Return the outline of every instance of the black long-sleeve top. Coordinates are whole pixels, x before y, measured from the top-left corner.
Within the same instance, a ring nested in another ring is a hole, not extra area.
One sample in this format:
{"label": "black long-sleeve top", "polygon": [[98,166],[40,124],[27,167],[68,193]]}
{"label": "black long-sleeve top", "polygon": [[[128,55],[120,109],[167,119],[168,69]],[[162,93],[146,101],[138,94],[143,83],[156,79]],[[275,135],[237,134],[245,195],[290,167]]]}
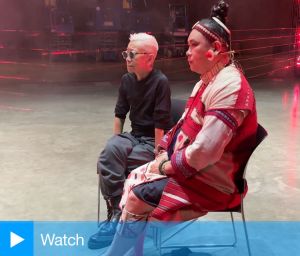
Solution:
{"label": "black long-sleeve top", "polygon": [[171,93],[167,77],[159,70],[154,69],[146,78],[140,81],[137,80],[136,75],[129,73],[127,73],[122,77],[118,98],[115,109],[115,116],[121,119],[125,119],[128,112],[130,112],[129,117],[132,129],[131,133],[135,136],[139,137],[142,136],[146,136],[155,137],[154,128],[162,129],[166,131],[170,129],[172,124],[170,111],[171,103],[170,97]]}

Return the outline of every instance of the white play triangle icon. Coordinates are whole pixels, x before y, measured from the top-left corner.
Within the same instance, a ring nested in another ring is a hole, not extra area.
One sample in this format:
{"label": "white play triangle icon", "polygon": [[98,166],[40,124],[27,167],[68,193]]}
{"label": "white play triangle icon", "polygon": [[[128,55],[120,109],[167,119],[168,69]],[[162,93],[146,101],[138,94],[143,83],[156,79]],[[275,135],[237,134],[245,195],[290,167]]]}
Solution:
{"label": "white play triangle icon", "polygon": [[24,241],[24,238],[23,238],[16,234],[12,232],[10,232],[10,248],[11,248],[15,246]]}

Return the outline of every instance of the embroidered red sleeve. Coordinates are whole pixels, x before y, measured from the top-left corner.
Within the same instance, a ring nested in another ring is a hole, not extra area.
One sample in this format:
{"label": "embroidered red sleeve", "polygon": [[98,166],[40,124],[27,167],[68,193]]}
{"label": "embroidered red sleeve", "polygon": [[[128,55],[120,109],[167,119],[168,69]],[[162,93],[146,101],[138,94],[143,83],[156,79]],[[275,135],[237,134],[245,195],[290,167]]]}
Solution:
{"label": "embroidered red sleeve", "polygon": [[176,173],[176,174],[180,176],[180,173],[185,178],[189,178],[193,176],[197,173],[197,170],[189,165],[186,159],[185,152],[186,148],[185,148],[174,153],[171,157],[171,163],[173,168]]}

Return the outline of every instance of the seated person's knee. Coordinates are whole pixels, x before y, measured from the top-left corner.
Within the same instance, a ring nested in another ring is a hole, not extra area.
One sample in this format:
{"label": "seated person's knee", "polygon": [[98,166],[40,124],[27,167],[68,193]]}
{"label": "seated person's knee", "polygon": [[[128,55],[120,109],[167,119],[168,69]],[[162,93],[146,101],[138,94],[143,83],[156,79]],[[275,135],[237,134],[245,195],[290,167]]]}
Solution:
{"label": "seated person's knee", "polygon": [[141,204],[141,200],[135,195],[133,191],[129,191],[131,192],[128,195],[127,201],[126,202],[126,206],[125,206],[130,212],[130,209],[137,209]]}

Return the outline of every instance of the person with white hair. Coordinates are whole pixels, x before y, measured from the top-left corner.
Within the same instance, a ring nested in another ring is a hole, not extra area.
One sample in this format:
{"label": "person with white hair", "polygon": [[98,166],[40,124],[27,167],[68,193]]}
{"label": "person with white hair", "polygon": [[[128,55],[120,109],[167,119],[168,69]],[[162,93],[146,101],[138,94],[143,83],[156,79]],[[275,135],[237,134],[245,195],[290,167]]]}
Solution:
{"label": "person with white hair", "polygon": [[[169,130],[172,126],[170,112],[171,103],[170,98],[170,89],[167,77],[161,71],[154,68],[154,64],[158,51],[158,43],[154,36],[144,33],[130,34],[129,43],[126,50],[122,52],[122,56],[126,61],[128,73],[122,76],[117,102],[115,107],[114,130],[114,134],[108,141],[98,160],[97,167],[97,172],[100,176],[100,183],[101,191],[107,205],[107,221],[103,222],[98,232],[90,237],[88,244],[89,249],[98,249],[106,246],[110,244],[114,236],[121,213],[119,206],[125,180],[130,172],[140,166],[154,159],[155,155],[155,149],[165,132]],[[123,128],[128,112],[132,128],[131,132],[123,132]]]}

